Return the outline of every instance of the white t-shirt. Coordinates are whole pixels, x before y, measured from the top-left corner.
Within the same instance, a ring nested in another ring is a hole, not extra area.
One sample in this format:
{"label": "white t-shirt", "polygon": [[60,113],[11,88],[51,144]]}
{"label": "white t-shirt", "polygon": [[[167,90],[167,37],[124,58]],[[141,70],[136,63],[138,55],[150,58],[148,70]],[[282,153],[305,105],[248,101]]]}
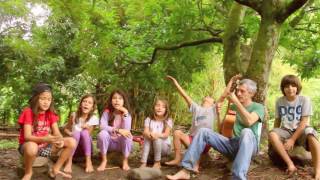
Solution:
{"label": "white t-shirt", "polygon": [[276,103],[275,116],[276,119],[280,119],[281,121],[281,127],[283,127],[292,130],[292,131],[296,129],[299,125],[302,117],[307,116],[311,116],[312,114],[312,107],[311,103],[310,98],[304,96],[298,95],[295,100],[291,102],[287,100],[285,96],[279,98]]}
{"label": "white t-shirt", "polygon": [[[173,122],[171,118],[170,118],[167,120],[163,121],[159,121],[151,119],[148,116],[145,120],[144,126],[147,127],[149,127],[150,132],[161,133],[165,132],[164,131],[165,125],[164,123],[166,123],[166,125],[172,129],[173,125]],[[163,139],[167,144],[171,144],[170,138],[166,138],[164,139]]]}
{"label": "white t-shirt", "polygon": [[214,121],[216,117],[216,114],[215,105],[212,106],[207,108],[201,106],[194,102],[193,101],[190,107],[190,112],[192,112],[192,124],[190,132],[191,136],[195,136],[199,129],[202,128],[208,128],[213,130],[214,125]]}
{"label": "white t-shirt", "polygon": [[[97,116],[93,115],[92,115],[90,119],[86,122],[85,123],[85,119],[79,118],[79,119],[77,124],[74,123],[72,127],[72,132],[78,131],[82,131],[84,129],[80,127],[85,124],[89,126],[92,126],[99,125],[99,120]],[[72,115],[75,116],[75,113]]]}

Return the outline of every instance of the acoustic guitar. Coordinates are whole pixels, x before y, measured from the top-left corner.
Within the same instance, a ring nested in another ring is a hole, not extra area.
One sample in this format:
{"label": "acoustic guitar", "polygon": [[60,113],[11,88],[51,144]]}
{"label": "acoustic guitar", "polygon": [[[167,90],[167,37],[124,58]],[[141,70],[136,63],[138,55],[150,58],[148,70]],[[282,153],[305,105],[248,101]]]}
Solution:
{"label": "acoustic guitar", "polygon": [[[228,101],[227,111],[223,120],[220,127],[220,134],[221,134],[226,137],[231,138],[233,135],[233,128],[236,118],[236,112],[230,109],[231,105],[231,103],[232,102]],[[237,84],[236,83],[236,79],[235,82],[234,80],[230,89],[230,92],[233,92],[236,88]]]}
{"label": "acoustic guitar", "polygon": [[231,104],[229,101],[227,111],[223,120],[221,124],[220,133],[224,136],[230,138],[233,136],[233,128],[236,118],[236,112],[231,110],[230,108],[230,104]]}

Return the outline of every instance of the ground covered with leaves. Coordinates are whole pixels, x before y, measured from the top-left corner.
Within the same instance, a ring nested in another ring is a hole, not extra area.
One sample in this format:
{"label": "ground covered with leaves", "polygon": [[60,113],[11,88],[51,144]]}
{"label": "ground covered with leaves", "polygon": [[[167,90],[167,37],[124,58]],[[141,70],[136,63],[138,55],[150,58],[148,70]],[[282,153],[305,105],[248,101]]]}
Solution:
{"label": "ground covered with leaves", "polygon": [[[291,177],[287,175],[284,170],[273,165],[265,151],[261,151],[258,157],[251,163],[250,170],[248,174],[248,179],[264,179],[268,180],[281,179],[312,179],[313,169],[311,166],[298,166],[298,174]],[[210,180],[215,179],[231,179],[231,174],[229,170],[231,163],[226,159],[211,149],[209,155],[204,158],[201,165],[200,174],[193,176],[192,179]],[[95,172],[89,174],[84,172],[84,165],[81,161],[74,164],[73,169],[73,179],[120,179],[127,179],[127,173],[119,168],[120,156],[116,154],[110,154],[108,163],[109,167],[114,167],[113,169],[107,170],[104,172]],[[22,171],[20,160],[20,155],[14,146],[10,145],[8,148],[2,146],[0,150],[0,179],[19,179]],[[130,158],[130,164],[131,168],[136,168],[140,166],[140,152],[137,143]],[[172,174],[176,172],[181,168],[175,167],[162,166],[161,171],[162,169],[163,179],[165,179],[165,174]],[[35,170],[33,179],[40,180],[49,179],[46,171]],[[99,159],[97,155],[94,155],[93,160],[95,168],[99,163]],[[0,141],[0,144],[5,145],[3,144],[8,142]]]}

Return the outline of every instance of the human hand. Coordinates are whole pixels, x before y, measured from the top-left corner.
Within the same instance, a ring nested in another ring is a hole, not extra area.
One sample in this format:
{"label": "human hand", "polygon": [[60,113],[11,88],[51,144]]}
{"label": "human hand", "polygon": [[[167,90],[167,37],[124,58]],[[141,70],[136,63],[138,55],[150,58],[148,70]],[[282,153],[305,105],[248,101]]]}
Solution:
{"label": "human hand", "polygon": [[62,137],[60,136],[54,136],[49,134],[46,136],[44,136],[44,141],[50,143],[54,143],[55,142],[63,140],[62,139]]}
{"label": "human hand", "polygon": [[54,142],[53,141],[53,145],[57,147],[58,148],[62,148],[64,145],[64,141],[62,140]]}
{"label": "human hand", "polygon": [[226,88],[225,87],[224,95],[225,97],[229,95],[230,92],[231,94],[234,90],[233,87],[234,83],[241,78],[242,78],[242,75],[240,74],[236,74],[238,75],[233,76],[229,81]]}
{"label": "human hand", "polygon": [[132,135],[130,131],[125,129],[118,129],[118,133],[123,136],[127,138],[132,138]]}
{"label": "human hand", "polygon": [[119,106],[114,108],[121,112],[125,115],[126,114],[128,114],[128,110],[124,107],[123,106]]}
{"label": "human hand", "polygon": [[285,150],[287,150],[288,151],[293,149],[295,142],[293,139],[289,138],[289,140],[288,138],[284,144]]}
{"label": "human hand", "polygon": [[80,126],[82,127],[80,128],[87,129],[90,127],[88,124],[84,124]]}
{"label": "human hand", "polygon": [[234,92],[232,93],[231,93],[227,96],[228,100],[232,103],[236,103],[234,102],[238,101],[238,99]]}
{"label": "human hand", "polygon": [[161,137],[161,134],[157,133],[150,133],[151,139],[156,140]]}
{"label": "human hand", "polygon": [[145,138],[150,139],[152,139],[151,133],[148,131],[149,132],[144,132],[143,134]]}

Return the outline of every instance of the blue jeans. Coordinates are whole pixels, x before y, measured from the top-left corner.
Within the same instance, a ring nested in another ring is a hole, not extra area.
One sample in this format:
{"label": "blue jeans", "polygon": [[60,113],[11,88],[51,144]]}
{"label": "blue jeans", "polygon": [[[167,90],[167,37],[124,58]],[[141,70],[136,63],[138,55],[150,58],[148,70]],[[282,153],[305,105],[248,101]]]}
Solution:
{"label": "blue jeans", "polygon": [[244,128],[241,133],[240,137],[235,137],[230,139],[223,136],[207,128],[201,128],[196,135],[184,156],[183,160],[182,160],[181,164],[184,168],[192,171],[194,167],[205,147],[207,143],[216,150],[226,156],[234,160],[232,168],[232,179],[239,179],[243,180],[247,179],[246,176],[250,165],[251,159],[258,151],[258,146],[257,141],[251,129],[247,128]]}

